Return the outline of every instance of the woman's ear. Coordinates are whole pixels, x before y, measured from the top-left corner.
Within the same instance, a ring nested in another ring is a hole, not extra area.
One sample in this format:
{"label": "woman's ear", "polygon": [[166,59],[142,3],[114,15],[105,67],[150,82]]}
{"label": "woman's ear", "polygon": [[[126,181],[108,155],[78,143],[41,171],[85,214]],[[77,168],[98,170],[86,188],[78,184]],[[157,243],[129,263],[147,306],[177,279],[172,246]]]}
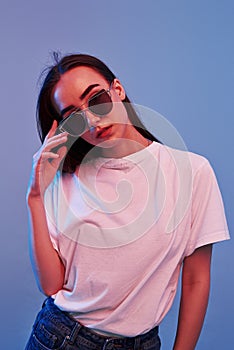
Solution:
{"label": "woman's ear", "polygon": [[112,84],[112,88],[115,89],[116,93],[117,93],[122,101],[125,99],[126,95],[125,90],[120,81],[116,78],[115,78]]}

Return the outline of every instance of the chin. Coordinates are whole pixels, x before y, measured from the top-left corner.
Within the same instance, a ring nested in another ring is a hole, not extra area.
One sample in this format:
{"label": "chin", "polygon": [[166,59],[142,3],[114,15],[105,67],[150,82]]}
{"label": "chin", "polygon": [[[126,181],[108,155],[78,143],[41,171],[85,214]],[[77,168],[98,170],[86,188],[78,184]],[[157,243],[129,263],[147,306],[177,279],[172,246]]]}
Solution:
{"label": "chin", "polygon": [[104,149],[112,148],[118,146],[119,142],[121,142],[121,139],[117,138],[112,138],[108,139],[98,140],[98,143],[96,145],[101,148],[106,148]]}

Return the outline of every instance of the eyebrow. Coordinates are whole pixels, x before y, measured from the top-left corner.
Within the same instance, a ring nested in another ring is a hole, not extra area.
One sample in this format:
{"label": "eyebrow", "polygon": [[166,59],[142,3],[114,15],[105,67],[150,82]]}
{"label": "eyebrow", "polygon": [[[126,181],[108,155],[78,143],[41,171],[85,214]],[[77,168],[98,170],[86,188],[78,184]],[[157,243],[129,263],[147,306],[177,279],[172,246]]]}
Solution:
{"label": "eyebrow", "polygon": [[[92,89],[98,86],[101,86],[98,84],[92,84],[91,86],[90,84],[80,96],[80,98],[81,100],[85,98],[89,93]],[[66,112],[71,110],[73,109],[77,109],[74,105],[70,105],[61,110],[60,115],[63,116]]]}
{"label": "eyebrow", "polygon": [[81,100],[85,98],[89,93],[92,89],[98,86],[101,86],[98,84],[91,84],[93,85],[89,85],[86,89],[81,95],[80,98]]}

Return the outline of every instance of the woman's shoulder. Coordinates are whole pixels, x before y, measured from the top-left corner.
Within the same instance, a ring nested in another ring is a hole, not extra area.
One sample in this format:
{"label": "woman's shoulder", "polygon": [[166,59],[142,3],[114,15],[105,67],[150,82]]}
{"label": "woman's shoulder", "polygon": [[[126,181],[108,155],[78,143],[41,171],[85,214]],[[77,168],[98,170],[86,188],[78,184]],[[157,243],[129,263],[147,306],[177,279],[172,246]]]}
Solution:
{"label": "woman's shoulder", "polygon": [[163,144],[159,144],[158,143],[157,148],[159,148],[159,157],[166,162],[173,163],[177,166],[182,166],[191,167],[193,171],[194,172],[198,171],[201,167],[209,165],[209,160],[203,155],[190,151],[187,149],[179,149],[169,146]]}

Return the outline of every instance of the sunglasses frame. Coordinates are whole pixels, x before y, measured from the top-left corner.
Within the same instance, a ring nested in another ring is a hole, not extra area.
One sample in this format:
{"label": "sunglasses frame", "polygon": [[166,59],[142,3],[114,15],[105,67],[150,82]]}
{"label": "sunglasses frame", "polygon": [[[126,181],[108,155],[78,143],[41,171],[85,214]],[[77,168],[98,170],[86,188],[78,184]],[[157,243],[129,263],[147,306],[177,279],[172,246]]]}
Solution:
{"label": "sunglasses frame", "polygon": [[[87,129],[91,129],[90,125],[89,127],[88,119],[86,114],[86,110],[89,110],[92,114],[97,115],[101,117],[105,116],[105,115],[110,113],[113,108],[113,103],[110,92],[112,88],[112,82],[110,86],[108,89],[102,89],[87,100],[87,104],[88,106],[86,109],[82,110],[80,109],[86,102],[76,109],[70,114],[59,122],[58,128],[60,132],[67,132],[70,136],[77,137],[81,136]],[[91,101],[104,93],[108,94],[110,98],[112,106],[109,112],[104,114],[95,113],[91,110],[89,105]],[[78,134],[73,134],[66,130],[66,126],[64,129],[64,126],[67,122],[70,119],[75,117],[82,118],[86,126],[82,132]]]}

